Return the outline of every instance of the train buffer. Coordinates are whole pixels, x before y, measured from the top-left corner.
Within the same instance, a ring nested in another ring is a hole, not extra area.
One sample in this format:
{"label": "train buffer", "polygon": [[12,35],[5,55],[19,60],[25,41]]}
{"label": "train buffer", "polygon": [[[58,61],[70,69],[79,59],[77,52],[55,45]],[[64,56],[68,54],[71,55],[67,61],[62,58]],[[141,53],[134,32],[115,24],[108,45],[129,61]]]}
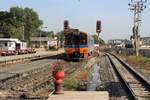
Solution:
{"label": "train buffer", "polygon": [[54,94],[49,95],[49,96],[48,100],[109,100],[109,96],[108,92],[104,91],[65,91],[64,94],[58,95],[52,95]]}

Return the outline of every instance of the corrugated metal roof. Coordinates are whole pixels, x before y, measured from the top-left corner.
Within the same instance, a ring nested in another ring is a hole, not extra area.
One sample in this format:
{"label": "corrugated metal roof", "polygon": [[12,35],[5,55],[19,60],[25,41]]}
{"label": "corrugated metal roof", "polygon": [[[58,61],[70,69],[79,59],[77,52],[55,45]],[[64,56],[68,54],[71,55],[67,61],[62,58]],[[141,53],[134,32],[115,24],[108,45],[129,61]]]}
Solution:
{"label": "corrugated metal roof", "polygon": [[19,39],[15,38],[0,38],[0,41],[4,41],[9,42],[7,41],[12,42],[21,43],[21,41]]}
{"label": "corrugated metal roof", "polygon": [[31,37],[31,39],[30,37],[31,41],[49,41],[54,40],[47,37]]}

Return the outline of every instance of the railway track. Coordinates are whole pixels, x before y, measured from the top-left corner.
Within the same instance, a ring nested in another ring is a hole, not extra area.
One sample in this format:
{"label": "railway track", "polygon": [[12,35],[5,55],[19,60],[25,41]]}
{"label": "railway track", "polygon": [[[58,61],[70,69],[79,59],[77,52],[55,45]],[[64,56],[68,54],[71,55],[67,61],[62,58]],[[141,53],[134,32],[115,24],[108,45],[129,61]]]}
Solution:
{"label": "railway track", "polygon": [[124,90],[122,85],[117,76],[113,68],[112,67],[112,66],[107,55],[103,55],[101,59],[100,60],[100,68],[99,73],[101,78],[100,78],[103,85],[102,85],[104,90],[108,91],[109,92],[109,96],[110,100],[126,100],[127,96],[127,94],[125,90]]}
{"label": "railway track", "polygon": [[129,99],[134,100],[150,100],[150,83],[149,85],[148,81],[145,80],[142,75],[141,75],[132,68],[127,64],[121,60],[121,59],[114,55],[109,53],[107,53],[107,57],[108,56],[110,61],[118,76],[121,81],[124,85],[125,88],[129,94]]}
{"label": "railway track", "polygon": [[[18,66],[13,66],[5,68],[3,68],[0,72],[4,74],[4,79],[2,75],[1,77],[0,84],[0,95],[1,97],[1,90],[4,91],[8,91],[10,94],[11,92],[11,99],[9,100],[15,100],[21,97],[27,96],[26,97],[26,98],[31,99],[40,99],[44,100],[48,98],[49,93],[53,92],[54,85],[53,82],[52,71],[50,68],[50,64],[56,61],[57,61],[58,56],[56,57],[51,57],[47,59],[43,59],[32,62],[30,62],[23,64],[18,64]],[[65,62],[61,59],[61,55],[59,61],[63,61],[64,62],[66,66],[65,70],[66,74],[66,76],[69,76],[77,70],[79,65],[81,65],[84,63],[79,63]],[[4,100],[9,98],[7,96]],[[0,100],[1,99],[3,100],[4,99],[0,97]],[[11,74],[11,76],[10,78],[9,74]],[[5,71],[5,75],[4,73]],[[8,74],[8,77],[7,75]]]}
{"label": "railway track", "polygon": [[11,91],[15,92],[15,96],[21,95],[23,95],[19,93],[24,93],[30,97],[37,96],[43,91],[48,89],[51,84],[52,86],[53,79],[50,73],[50,67],[48,64],[47,66],[40,68],[29,71],[15,76],[7,80],[4,80],[0,82],[0,89],[5,90]]}
{"label": "railway track", "polygon": [[[5,67],[0,69],[0,99],[3,100],[9,99],[11,100],[15,100],[19,98],[20,96],[25,95],[23,96],[28,96],[29,99],[42,99],[42,100],[47,98],[48,94],[47,95],[47,96],[43,93],[49,93],[52,91],[53,87],[53,79],[52,74],[50,68],[50,64],[56,61],[57,56],[53,56],[43,59],[33,60],[33,61],[22,64],[13,65]],[[3,92],[7,92],[9,97],[8,99],[7,97],[7,93],[4,98],[5,99],[1,98],[1,94],[5,93]]]}

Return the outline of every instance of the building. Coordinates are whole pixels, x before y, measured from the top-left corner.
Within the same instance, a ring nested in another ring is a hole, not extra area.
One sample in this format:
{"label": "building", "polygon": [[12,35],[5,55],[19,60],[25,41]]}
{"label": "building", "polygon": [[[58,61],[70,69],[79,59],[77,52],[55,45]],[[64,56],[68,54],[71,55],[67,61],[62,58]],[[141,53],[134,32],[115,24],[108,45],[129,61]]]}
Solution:
{"label": "building", "polygon": [[111,39],[113,40],[108,40],[108,45],[111,47],[120,48],[124,48],[126,44],[129,44],[131,42],[129,40],[125,39]]}
{"label": "building", "polygon": [[150,37],[142,37],[140,38],[141,42],[141,47],[146,47],[150,48]]}
{"label": "building", "polygon": [[150,37],[141,37],[142,45],[150,45]]}
{"label": "building", "polygon": [[32,47],[37,48],[43,48],[48,49],[52,47],[57,48],[57,44],[58,44],[57,38],[51,39],[47,37],[40,37],[42,38],[38,37],[32,37],[31,40]]}
{"label": "building", "polygon": [[47,37],[31,37],[30,39],[32,46],[32,47],[37,48],[41,48],[39,47],[43,48],[47,48],[47,45],[48,41],[51,41],[51,39]]}

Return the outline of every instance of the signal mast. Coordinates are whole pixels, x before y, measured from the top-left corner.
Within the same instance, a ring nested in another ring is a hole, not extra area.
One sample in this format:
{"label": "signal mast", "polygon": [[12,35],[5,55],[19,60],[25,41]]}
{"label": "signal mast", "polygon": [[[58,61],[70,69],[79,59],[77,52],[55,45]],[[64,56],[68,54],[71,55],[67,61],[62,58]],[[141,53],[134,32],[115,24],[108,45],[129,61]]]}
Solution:
{"label": "signal mast", "polygon": [[[99,20],[97,20],[96,25],[96,32],[98,35],[98,44],[100,48],[100,43],[99,34],[101,31],[101,21]],[[99,52],[100,54],[100,51]]]}

